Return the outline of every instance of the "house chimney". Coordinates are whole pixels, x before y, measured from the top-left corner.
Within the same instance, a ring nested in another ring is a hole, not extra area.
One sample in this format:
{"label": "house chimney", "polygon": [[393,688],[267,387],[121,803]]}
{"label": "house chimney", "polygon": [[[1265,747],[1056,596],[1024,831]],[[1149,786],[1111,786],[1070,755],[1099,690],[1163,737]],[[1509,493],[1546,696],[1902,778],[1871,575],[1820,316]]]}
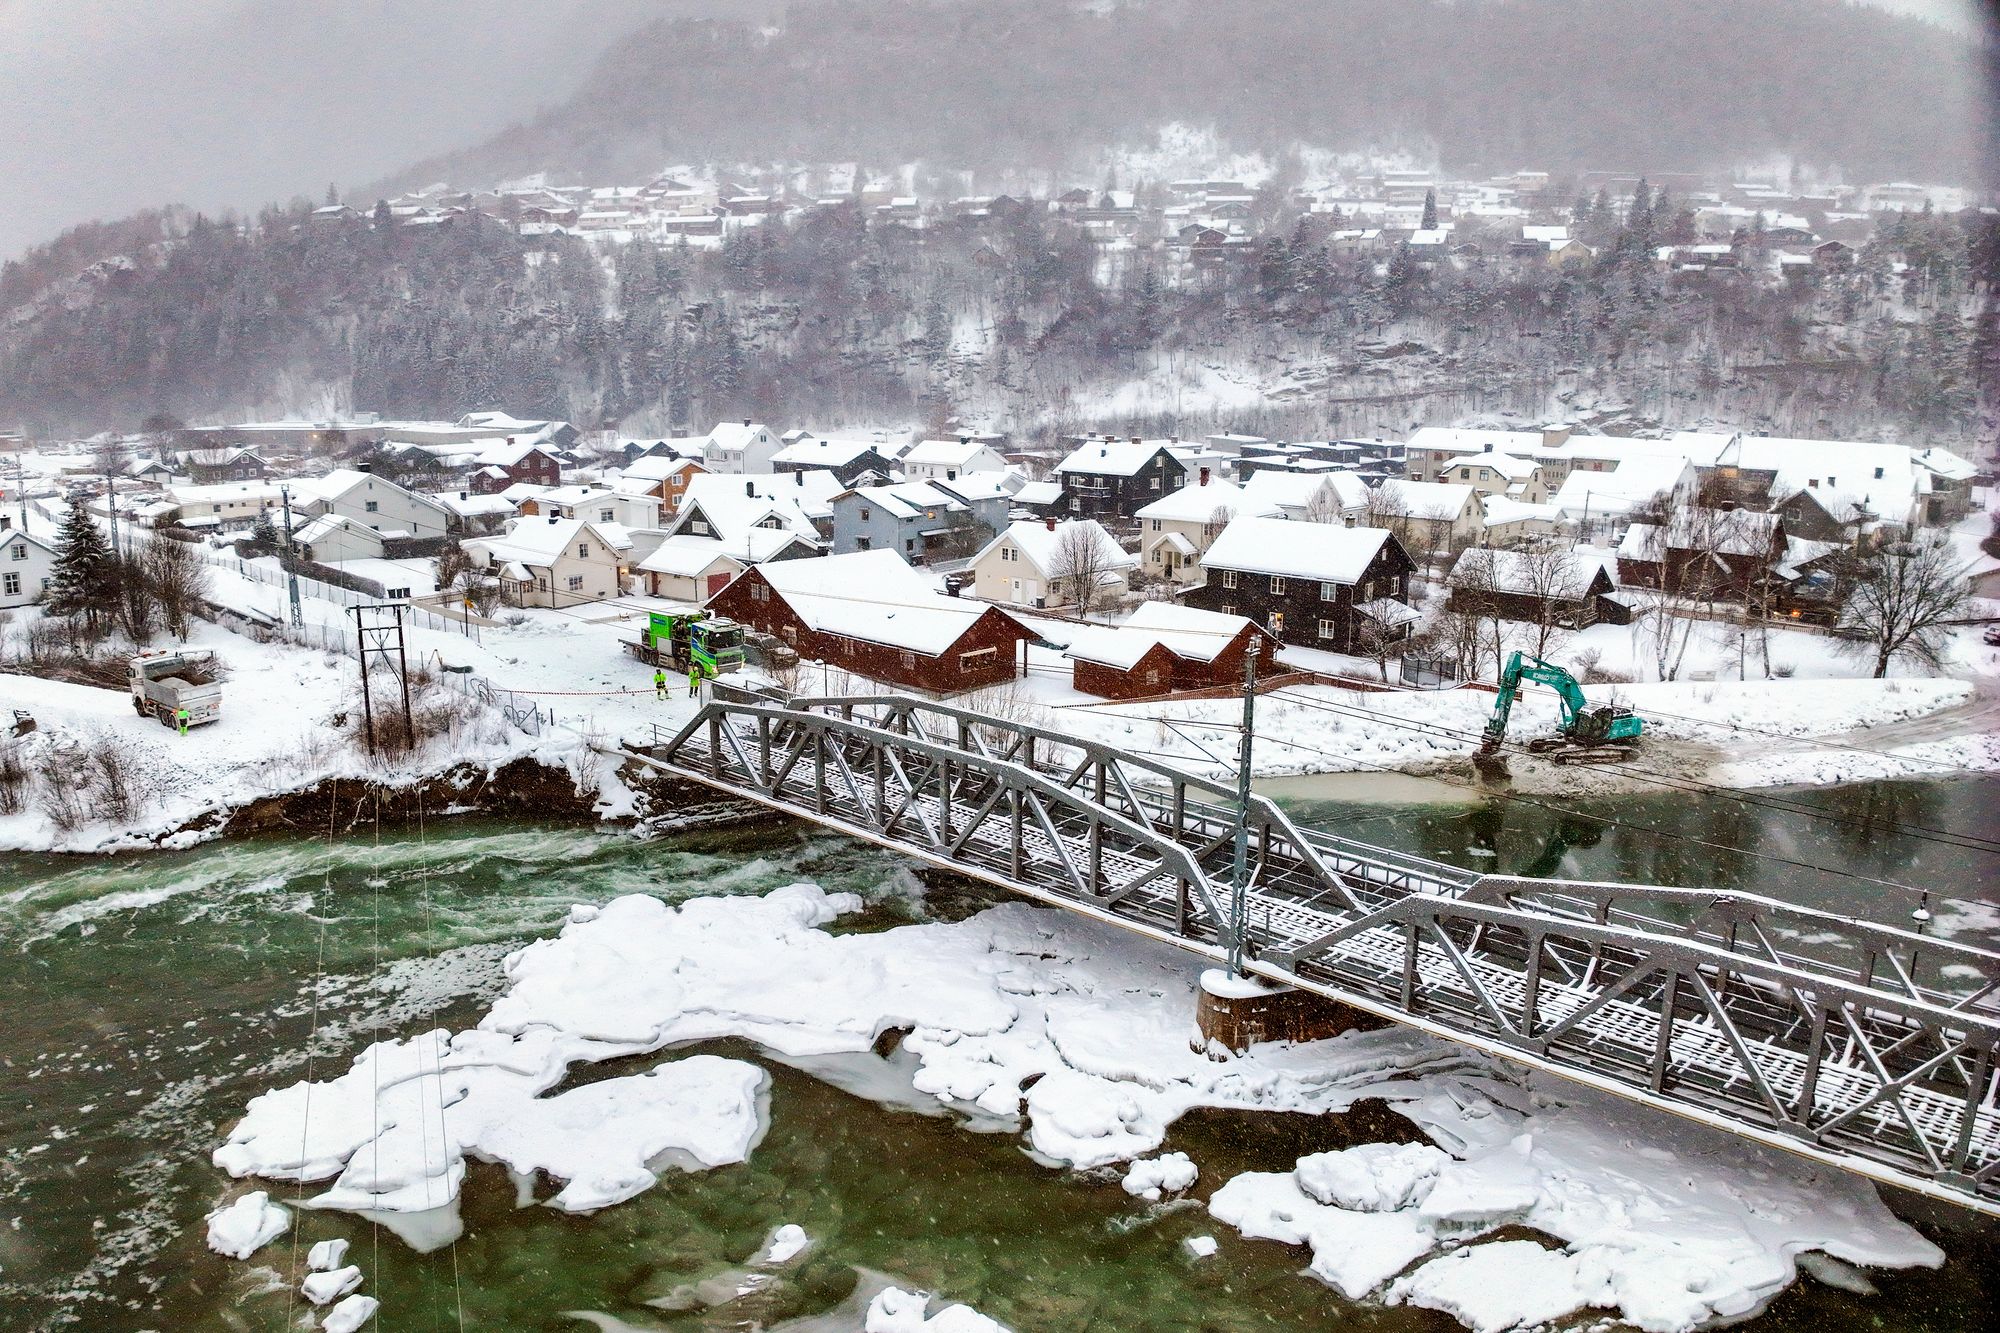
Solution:
{"label": "house chimney", "polygon": [[795,480],[795,486],[799,488],[803,488],[803,478],[804,472],[802,470],[793,473]]}
{"label": "house chimney", "polygon": [[1491,440],[1483,443],[1482,451],[1490,453],[1494,450],[1494,446]]}
{"label": "house chimney", "polygon": [[1209,484],[1210,476],[1210,469],[1205,466],[1199,468],[1198,473],[1198,485],[1205,487]]}
{"label": "house chimney", "polygon": [[559,521],[556,513],[552,510],[547,517],[547,521],[550,525],[554,525]]}
{"label": "house chimney", "polygon": [[960,435],[958,441],[962,445],[970,444],[970,437],[966,435]]}
{"label": "house chimney", "polygon": [[1343,514],[1343,526],[1347,528],[1354,528],[1356,525],[1356,515],[1350,514]]}
{"label": "house chimney", "polygon": [[1142,437],[1135,435],[1128,438],[1131,444],[1137,445],[1142,443]]}
{"label": "house chimney", "polygon": [[1053,532],[1057,529],[1057,520],[1053,515],[1045,516],[1045,525],[1048,531]]}
{"label": "house chimney", "polygon": [[752,425],[752,422],[750,418],[743,418],[741,424],[746,428]]}
{"label": "house chimney", "polygon": [[459,498],[462,502],[469,498],[469,493],[465,490],[461,490],[459,493]]}
{"label": "house chimney", "polygon": [[1556,448],[1567,442],[1571,435],[1571,429],[1565,424],[1553,424],[1544,426],[1542,432],[1544,448]]}
{"label": "house chimney", "polygon": [[755,498],[755,482],[746,480],[745,485],[745,493],[747,498]]}

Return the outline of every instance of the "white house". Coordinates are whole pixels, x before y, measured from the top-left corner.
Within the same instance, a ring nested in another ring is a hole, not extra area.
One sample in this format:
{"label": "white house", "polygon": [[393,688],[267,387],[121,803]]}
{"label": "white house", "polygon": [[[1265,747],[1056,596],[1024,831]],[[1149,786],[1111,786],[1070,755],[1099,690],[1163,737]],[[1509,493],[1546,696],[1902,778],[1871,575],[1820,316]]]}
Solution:
{"label": "white house", "polygon": [[927,439],[913,446],[902,455],[900,462],[907,481],[954,481],[971,472],[1002,472],[1006,466],[1006,460],[989,446],[969,437],[961,437],[955,440]]}
{"label": "white house", "polygon": [[163,517],[172,513],[181,526],[198,529],[236,530],[250,528],[267,508],[275,511],[281,502],[280,486],[272,481],[219,483],[206,485],[176,485],[165,488],[165,499],[170,509],[161,511]]}
{"label": "white house", "polygon": [[52,544],[27,532],[10,528],[0,531],[0,609],[27,605],[42,596],[53,573],[56,552]]}
{"label": "white house", "polygon": [[311,517],[330,514],[350,518],[388,538],[438,539],[449,535],[454,518],[451,511],[433,497],[409,490],[385,477],[350,469],[340,469],[321,477],[290,482],[295,525],[300,515]]}
{"label": "white house", "polygon": [[1079,519],[1060,522],[1049,519],[1014,521],[975,556],[966,568],[973,577],[973,594],[987,601],[1036,608],[1058,608],[1074,603],[1066,553],[1071,541],[1093,542],[1102,586],[1121,589],[1140,559],[1126,550],[1095,520]]}
{"label": "white house", "polygon": [[1140,564],[1146,574],[1183,583],[1197,581],[1199,556],[1236,515],[1277,516],[1280,508],[1269,500],[1254,498],[1243,488],[1215,477],[1204,467],[1194,481],[1140,508],[1135,514],[1140,526]]}
{"label": "white house", "polygon": [[767,474],[773,471],[773,459],[783,446],[781,440],[767,427],[746,418],[740,422],[719,423],[711,432],[703,449],[703,463],[712,472],[728,474]]}
{"label": "white house", "polygon": [[555,487],[524,500],[519,507],[523,515],[545,517],[552,514],[560,518],[583,519],[603,524],[616,524],[633,530],[659,526],[662,514],[661,499],[640,489],[629,490],[585,484],[569,484]]}
{"label": "white house", "polygon": [[385,551],[383,534],[351,518],[336,514],[323,514],[308,520],[293,532],[293,546],[297,553],[306,560],[321,564],[331,564],[343,561],[382,558]]}
{"label": "white house", "polygon": [[622,592],[624,571],[617,542],[588,520],[550,518],[518,519],[502,534],[468,540],[463,547],[476,567],[494,570],[506,594],[520,606],[566,607],[588,601],[616,597]]}

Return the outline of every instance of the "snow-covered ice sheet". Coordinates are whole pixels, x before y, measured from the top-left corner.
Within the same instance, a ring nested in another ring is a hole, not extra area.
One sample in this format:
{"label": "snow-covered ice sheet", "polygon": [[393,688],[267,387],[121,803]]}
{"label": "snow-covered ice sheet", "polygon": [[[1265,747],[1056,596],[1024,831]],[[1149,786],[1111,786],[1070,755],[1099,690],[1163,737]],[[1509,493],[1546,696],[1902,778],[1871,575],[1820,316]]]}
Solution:
{"label": "snow-covered ice sheet", "polygon": [[207,1220],[207,1242],[210,1248],[229,1257],[244,1259],[285,1231],[289,1223],[289,1209],[271,1202],[266,1191],[251,1191],[209,1214]]}
{"label": "snow-covered ice sheet", "polygon": [[[1855,1177],[1556,1081],[1530,1081],[1454,1045],[1393,1027],[1211,1060],[1194,1029],[1199,960],[1052,909],[1009,903],[964,920],[837,936],[825,928],[860,901],[801,883],[758,897],[697,898],[676,906],[636,893],[574,912],[560,934],[525,947],[507,961],[509,989],[474,1030],[383,1043],[362,1053],[350,1073],[313,1087],[310,1122],[302,1083],[257,1098],[215,1159],[236,1175],[339,1180],[317,1204],[419,1212],[454,1198],[467,1152],[564,1177],[577,1191],[570,1204],[597,1207],[645,1188],[670,1117],[654,1115],[677,1076],[700,1084],[715,1119],[681,1133],[680,1149],[723,1157],[748,1150],[757,1120],[752,1066],[699,1055],[548,1098],[569,1065],[721,1038],[745,1038],[787,1058],[866,1054],[885,1030],[902,1029],[918,1092],[967,1114],[1019,1122],[1040,1158],[1095,1169],[1157,1153],[1176,1118],[1195,1106],[1337,1114],[1362,1098],[1381,1098],[1419,1126],[1437,1145],[1370,1145],[1304,1158],[1293,1172],[1240,1175],[1215,1191],[1209,1210],[1244,1233],[1312,1247],[1314,1274],[1357,1299],[1406,1274],[1398,1299],[1452,1305],[1476,1323],[1491,1313],[1462,1302],[1452,1268],[1420,1283],[1410,1268],[1431,1253],[1517,1222],[1562,1241],[1574,1292],[1649,1329],[1676,1329],[1754,1309],[1794,1276],[1793,1255],[1812,1248],[1867,1266],[1934,1264],[1942,1257]],[[1195,1170],[1168,1154],[1128,1170],[1129,1182],[1165,1193]]]}

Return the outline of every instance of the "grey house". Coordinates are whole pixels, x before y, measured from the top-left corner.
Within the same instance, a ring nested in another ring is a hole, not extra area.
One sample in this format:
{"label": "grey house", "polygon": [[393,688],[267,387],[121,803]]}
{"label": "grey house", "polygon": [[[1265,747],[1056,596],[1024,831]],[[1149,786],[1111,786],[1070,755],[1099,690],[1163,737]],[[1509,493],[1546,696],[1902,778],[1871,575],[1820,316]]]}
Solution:
{"label": "grey house", "polygon": [[1010,498],[1001,488],[988,486],[956,488],[939,482],[907,482],[899,484],[864,487],[835,494],[830,502],[833,513],[833,554],[870,550],[893,550],[912,565],[970,556],[1007,525]]}

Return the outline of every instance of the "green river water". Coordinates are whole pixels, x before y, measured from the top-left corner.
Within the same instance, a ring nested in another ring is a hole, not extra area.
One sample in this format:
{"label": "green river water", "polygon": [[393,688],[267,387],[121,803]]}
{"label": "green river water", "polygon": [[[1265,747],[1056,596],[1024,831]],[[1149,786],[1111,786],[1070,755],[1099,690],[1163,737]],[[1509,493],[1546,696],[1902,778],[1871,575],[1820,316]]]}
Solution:
{"label": "green river water", "polygon": [[[474,1023],[499,986],[499,961],[511,947],[557,930],[569,905],[642,890],[670,898],[760,891],[802,878],[869,896],[875,906],[842,928],[876,929],[921,913],[893,856],[784,822],[648,841],[617,832],[465,821],[323,842],[266,837],[117,861],[0,854],[0,1329],[279,1329],[303,1311],[258,1271],[291,1258],[285,1239],[243,1264],[207,1252],[200,1221],[229,1183],[207,1158],[250,1096],[306,1075],[332,1076],[371,1040]],[[633,1201],[586,1217],[516,1206],[501,1170],[474,1165],[464,1195],[465,1238],[425,1257],[343,1213],[300,1213],[301,1243],[343,1235],[383,1306],[379,1328],[581,1329],[567,1311],[600,1311],[649,1329],[766,1327],[838,1307],[863,1267],[967,1303],[1017,1329],[1457,1329],[1455,1321],[1425,1311],[1350,1303],[1299,1273],[1303,1251],[1241,1239],[1193,1205],[1153,1211],[1105,1179],[1056,1172],[1027,1158],[1018,1139],[868,1102],[737,1044],[713,1049],[763,1064],[772,1075],[770,1132],[746,1165],[668,1178]],[[1721,799],[1612,797],[1569,817],[1524,802],[1384,804],[1383,791],[1312,779],[1272,787],[1307,822],[1474,867],[1746,888],[1904,922],[1911,903],[1869,878],[1932,888],[1941,927],[2000,941],[1992,856],[1941,844],[1922,828],[1995,836],[2000,784],[1985,778],[1782,794],[1841,820]],[[1801,1280],[1756,1321],[1758,1328],[1955,1330],[1985,1328],[2000,1287],[2000,1238],[1963,1215],[1897,1199],[1897,1206],[1953,1255],[1942,1272],[1881,1275],[1882,1296],[1864,1299]],[[1412,1131],[1367,1104],[1344,1118],[1200,1113],[1181,1122],[1167,1146],[1189,1151],[1202,1168],[1199,1197],[1238,1171],[1286,1169],[1299,1154]],[[779,1223],[799,1223],[816,1241],[807,1263],[754,1301],[674,1318],[643,1302],[745,1257]],[[929,909],[957,915],[987,900],[983,890],[951,891]],[[1215,1259],[1190,1261],[1179,1242],[1212,1232],[1222,1243]],[[644,1059],[589,1068],[579,1080],[637,1071]],[[325,975],[314,1045],[313,977]],[[836,1318],[798,1328],[855,1327]]]}

